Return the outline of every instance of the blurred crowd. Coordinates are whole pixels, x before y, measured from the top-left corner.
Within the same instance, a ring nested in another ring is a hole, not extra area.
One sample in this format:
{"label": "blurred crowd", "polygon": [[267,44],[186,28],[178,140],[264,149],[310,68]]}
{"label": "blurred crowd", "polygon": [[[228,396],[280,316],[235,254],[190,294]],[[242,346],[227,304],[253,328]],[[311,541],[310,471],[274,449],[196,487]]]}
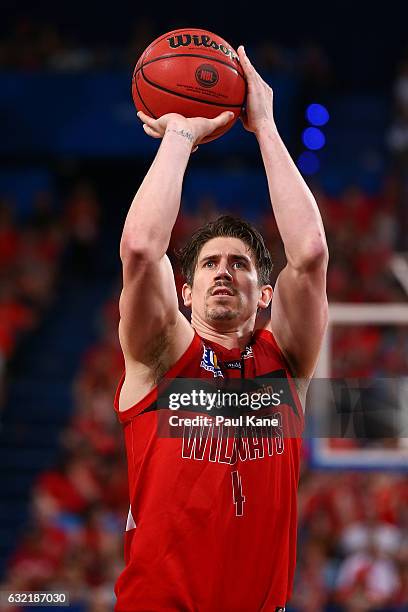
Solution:
{"label": "blurred crowd", "polygon": [[60,221],[51,207],[50,194],[46,192],[37,193],[30,215],[22,225],[17,222],[13,202],[4,197],[0,199],[0,384],[7,360],[13,355],[17,342],[25,332],[34,328],[53,298],[55,281],[60,256],[64,246],[65,237]]}
{"label": "blurred crowd", "polygon": [[408,150],[408,53],[400,62],[397,69],[397,73],[394,85],[394,117],[393,126],[389,135],[389,142],[396,155],[407,164]]}
{"label": "blurred crowd", "polygon": [[[130,38],[122,40],[120,44],[83,41],[74,33],[51,21],[35,20],[26,15],[15,19],[6,36],[0,39],[0,70],[15,70],[29,72],[44,70],[59,72],[77,72],[123,68],[128,69],[134,65],[146,47],[159,36],[164,33],[158,29],[157,23],[149,18],[139,16],[131,29]],[[296,52],[276,43],[261,39],[251,50],[260,69],[296,74],[300,76],[316,95],[330,83],[332,76],[329,59],[323,48],[313,41],[304,41]]]}
{"label": "blurred crowd", "polygon": [[408,599],[408,483],[405,476],[396,474],[376,473],[365,474],[348,472],[327,474],[305,468],[299,488],[300,517],[299,522],[299,557],[292,606],[301,612],[314,612],[326,610],[346,610],[350,612],[363,612],[385,610],[406,610]]}
{"label": "blurred crowd", "polygon": [[388,144],[393,157],[393,163],[395,168],[395,172],[399,179],[401,193],[400,204],[398,208],[398,216],[401,227],[399,243],[399,250],[408,251],[408,208],[407,204],[408,198],[408,50],[401,59],[398,66],[393,89],[393,99],[394,107],[392,120],[390,128],[388,132]]}
{"label": "blurred crowd", "polygon": [[91,187],[85,183],[79,183],[59,209],[51,191],[44,190],[36,193],[29,213],[22,219],[18,218],[16,205],[10,197],[0,197],[0,389],[7,363],[12,358],[18,344],[28,331],[36,329],[46,312],[52,305],[58,292],[61,268],[65,277],[71,273],[89,273],[93,247],[98,236],[98,218],[99,210],[95,195]]}
{"label": "blurred crowd", "polygon": [[63,432],[61,440],[61,458],[59,464],[40,475],[35,485],[32,498],[31,520],[25,531],[26,535],[17,547],[10,561],[6,579],[7,587],[13,590],[44,590],[69,591],[72,609],[100,612],[113,610],[113,584],[122,566],[122,537],[123,525],[128,509],[127,471],[124,462],[121,432],[112,407],[114,391],[123,368],[123,362],[117,336],[118,306],[116,298],[106,304],[101,315],[101,340],[84,355],[81,369],[74,386],[75,407],[69,427]]}

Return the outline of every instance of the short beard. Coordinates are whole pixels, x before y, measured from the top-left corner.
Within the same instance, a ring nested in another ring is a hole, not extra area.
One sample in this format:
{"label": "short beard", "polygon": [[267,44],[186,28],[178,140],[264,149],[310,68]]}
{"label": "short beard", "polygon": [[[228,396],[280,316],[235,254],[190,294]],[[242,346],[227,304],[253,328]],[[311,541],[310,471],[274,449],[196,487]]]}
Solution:
{"label": "short beard", "polygon": [[221,306],[209,308],[206,305],[205,312],[205,317],[207,321],[229,321],[235,319],[239,314],[239,310],[232,310]]}
{"label": "short beard", "polygon": [[234,308],[229,307],[223,304],[214,305],[210,307],[206,301],[204,313],[207,321],[230,321],[235,319],[239,317],[241,309],[242,304],[240,296],[238,294],[238,305]]}

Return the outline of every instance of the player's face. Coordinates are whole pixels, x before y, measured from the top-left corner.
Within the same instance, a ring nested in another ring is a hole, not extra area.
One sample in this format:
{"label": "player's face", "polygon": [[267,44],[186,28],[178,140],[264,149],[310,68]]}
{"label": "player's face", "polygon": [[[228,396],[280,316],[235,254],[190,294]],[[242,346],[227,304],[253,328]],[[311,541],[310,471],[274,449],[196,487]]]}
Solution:
{"label": "player's face", "polygon": [[264,306],[265,290],[259,286],[258,276],[253,257],[249,248],[243,241],[237,238],[219,237],[210,240],[203,246],[199,254],[192,287],[184,286],[183,293],[185,305],[192,307],[193,318],[199,318],[211,325],[217,322],[236,322],[245,321],[255,316],[258,307],[265,308],[270,300],[270,294]]}

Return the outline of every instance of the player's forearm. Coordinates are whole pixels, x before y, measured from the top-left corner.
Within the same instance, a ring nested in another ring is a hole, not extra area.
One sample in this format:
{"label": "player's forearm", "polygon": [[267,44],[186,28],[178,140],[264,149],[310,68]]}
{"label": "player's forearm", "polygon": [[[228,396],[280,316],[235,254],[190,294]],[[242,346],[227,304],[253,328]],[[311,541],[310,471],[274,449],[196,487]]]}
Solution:
{"label": "player's forearm", "polygon": [[327,246],[323,224],[316,201],[289,154],[274,124],[269,122],[257,135],[266,172],[273,210],[279,231],[283,241],[288,262],[296,268],[302,269],[320,260],[327,260]]}
{"label": "player's forearm", "polygon": [[158,258],[162,257],[167,251],[172,231],[179,211],[183,179],[192,148],[192,140],[187,131],[175,125],[168,127],[156,156],[138,191],[135,196],[126,218],[121,241],[121,256],[130,251],[151,255]]}

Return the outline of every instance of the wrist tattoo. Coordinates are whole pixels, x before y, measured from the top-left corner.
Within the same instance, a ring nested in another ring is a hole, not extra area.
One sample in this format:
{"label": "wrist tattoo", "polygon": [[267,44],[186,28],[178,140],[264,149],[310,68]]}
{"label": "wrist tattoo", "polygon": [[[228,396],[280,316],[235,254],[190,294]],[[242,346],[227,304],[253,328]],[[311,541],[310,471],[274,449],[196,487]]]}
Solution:
{"label": "wrist tattoo", "polygon": [[178,130],[173,128],[170,128],[166,131],[170,131],[175,133],[189,140],[189,142],[193,143],[194,139],[192,134],[189,132],[183,129]]}

